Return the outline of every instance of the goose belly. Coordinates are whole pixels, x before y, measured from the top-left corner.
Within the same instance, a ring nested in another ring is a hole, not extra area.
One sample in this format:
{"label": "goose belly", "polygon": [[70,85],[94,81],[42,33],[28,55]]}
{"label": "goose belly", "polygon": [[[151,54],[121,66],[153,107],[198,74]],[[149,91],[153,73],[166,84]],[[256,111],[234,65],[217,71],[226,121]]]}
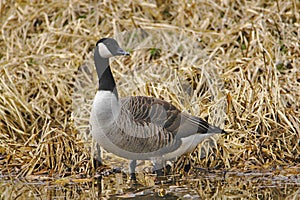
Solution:
{"label": "goose belly", "polygon": [[[148,152],[146,151],[142,152],[129,150],[134,148],[137,144],[133,141],[126,142],[126,146],[131,146],[131,148],[125,148],[120,145],[119,146],[111,136],[110,138],[110,134],[114,135],[114,132],[110,133],[104,134],[98,134],[93,137],[98,143],[101,146],[106,150],[116,155],[127,159],[134,160],[170,160],[177,157],[189,152],[196,148],[197,145],[207,137],[208,137],[212,134],[196,134],[188,137],[176,139],[178,141],[171,144],[167,147],[163,147],[152,152],[151,146],[148,146],[149,150]],[[115,137],[119,137],[123,140],[127,140],[121,136],[116,134]],[[101,132],[101,130],[98,130],[97,133]]]}
{"label": "goose belly", "polygon": [[170,160],[177,157],[182,155],[188,153],[192,152],[198,145],[199,144],[207,138],[215,134],[195,134],[188,137],[181,138],[181,145],[173,151],[169,152],[162,156],[163,160]]}
{"label": "goose belly", "polygon": [[[170,152],[170,149],[174,149],[172,144],[166,145],[158,145],[159,140],[153,140],[147,144],[145,140],[151,140],[150,135],[148,138],[143,134],[138,136],[133,133],[138,133],[133,129],[126,129],[126,131],[119,126],[115,122],[110,128],[96,127],[92,128],[93,132],[93,137],[98,144],[103,148],[108,151],[116,155],[127,159],[134,160],[152,160],[156,158],[160,157],[169,152]],[[134,137],[130,136],[134,135]]]}
{"label": "goose belly", "polygon": [[[195,135],[180,139],[180,145],[170,151],[163,149],[157,151],[151,152],[143,152],[145,153],[127,151],[122,148],[121,148],[116,145],[105,135],[98,139],[97,141],[101,140],[100,145],[106,150],[120,157],[121,157],[132,160],[165,160],[165,161],[173,159],[186,153],[190,152],[196,148],[198,144],[206,138],[210,136],[209,134],[202,135],[196,134],[198,135]],[[134,145],[136,144],[131,144]]]}

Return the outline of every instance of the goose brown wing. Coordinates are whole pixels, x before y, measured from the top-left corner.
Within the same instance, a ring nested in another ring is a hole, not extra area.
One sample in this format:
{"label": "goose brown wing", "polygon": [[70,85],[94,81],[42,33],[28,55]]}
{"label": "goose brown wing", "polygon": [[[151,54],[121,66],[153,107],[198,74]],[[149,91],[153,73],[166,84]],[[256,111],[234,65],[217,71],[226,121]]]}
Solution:
{"label": "goose brown wing", "polygon": [[178,138],[187,137],[194,134],[220,133],[224,131],[209,124],[205,121],[200,118],[187,114],[183,113],[173,105],[165,101],[155,98],[151,97],[139,96],[124,98],[123,102],[126,102],[126,107],[130,112],[135,122],[144,125],[152,123],[164,129],[170,133],[174,137]]}
{"label": "goose brown wing", "polygon": [[216,127],[210,125],[205,121],[199,118],[183,113],[173,105],[165,101],[153,97],[137,96],[120,98],[121,108],[121,112],[120,127],[116,130],[120,137],[116,137],[116,135],[112,135],[110,139],[115,144],[121,148],[128,151],[138,153],[145,153],[162,154],[173,151],[181,145],[181,138],[187,137],[196,134],[219,133],[223,131]]}
{"label": "goose brown wing", "polygon": [[[121,108],[121,115],[120,122],[126,121],[130,123],[123,123],[123,124],[118,132],[122,135],[123,140],[118,142],[118,146],[122,145],[122,148],[132,152],[141,153],[157,152],[158,154],[172,151],[180,146],[181,141],[175,138],[175,131],[176,127],[172,127],[175,121],[180,120],[180,112],[177,108],[170,104],[164,101],[154,98],[150,97],[139,96],[120,98]],[[125,121],[124,116],[127,119]]]}
{"label": "goose brown wing", "polygon": [[171,133],[175,135],[177,129],[180,123],[181,119],[181,113],[176,107],[169,103],[165,101],[155,98],[151,97],[139,96],[131,96],[133,97],[128,97],[120,100],[123,104],[122,107],[126,108],[130,113],[136,123],[143,125],[154,124],[160,127],[165,129]]}

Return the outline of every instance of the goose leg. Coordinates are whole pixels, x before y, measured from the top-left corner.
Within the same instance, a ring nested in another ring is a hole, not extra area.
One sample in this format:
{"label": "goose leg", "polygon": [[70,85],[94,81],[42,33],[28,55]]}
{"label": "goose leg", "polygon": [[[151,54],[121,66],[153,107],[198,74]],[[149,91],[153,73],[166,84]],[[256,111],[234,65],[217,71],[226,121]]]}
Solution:
{"label": "goose leg", "polygon": [[136,167],[136,160],[130,160],[129,165],[129,169],[130,179],[135,181],[136,179],[135,169]]}
{"label": "goose leg", "polygon": [[156,174],[159,178],[160,177],[164,175],[162,170],[164,165],[164,162],[162,161],[155,160],[153,161],[154,165],[153,170]]}
{"label": "goose leg", "polygon": [[[93,156],[94,158],[94,168],[97,170],[102,164],[101,149],[100,145],[97,142],[96,145],[96,151],[95,151]],[[102,177],[101,175],[96,178],[98,193],[99,194],[103,193],[102,192]]]}
{"label": "goose leg", "polygon": [[101,148],[99,144],[97,142],[96,147],[96,159],[101,163],[102,163],[101,150]]}
{"label": "goose leg", "polygon": [[99,144],[97,142],[96,145],[96,152],[94,152],[94,165],[95,169],[96,169],[102,165],[101,150],[101,148]]}

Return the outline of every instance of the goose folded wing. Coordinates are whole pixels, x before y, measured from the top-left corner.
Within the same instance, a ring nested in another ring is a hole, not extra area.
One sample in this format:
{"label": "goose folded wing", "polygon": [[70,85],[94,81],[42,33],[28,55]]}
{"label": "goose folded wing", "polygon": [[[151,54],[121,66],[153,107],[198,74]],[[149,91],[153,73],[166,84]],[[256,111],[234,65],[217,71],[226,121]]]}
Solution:
{"label": "goose folded wing", "polygon": [[130,97],[123,100],[126,102],[127,108],[130,112],[133,118],[136,123],[145,124],[152,124],[159,127],[163,128],[167,133],[172,135],[172,138],[181,138],[190,136],[196,134],[212,134],[219,133],[223,132],[223,130],[209,124],[205,121],[200,118],[187,114],[182,112],[173,105],[168,102],[152,97],[138,96]]}

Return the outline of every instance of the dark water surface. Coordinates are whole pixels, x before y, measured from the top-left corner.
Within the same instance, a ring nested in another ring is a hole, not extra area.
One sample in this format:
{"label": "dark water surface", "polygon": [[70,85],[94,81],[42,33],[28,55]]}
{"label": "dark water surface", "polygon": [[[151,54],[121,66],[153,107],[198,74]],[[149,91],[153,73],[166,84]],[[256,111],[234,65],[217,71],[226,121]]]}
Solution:
{"label": "dark water surface", "polygon": [[52,178],[40,176],[32,176],[26,179],[2,177],[0,183],[0,199],[100,199],[195,199],[300,199],[300,176],[299,169],[295,169],[288,174],[279,171],[273,172],[260,172],[256,171],[240,172],[196,172],[191,175],[180,177],[169,176],[165,182],[157,184],[155,176],[138,174],[138,184],[133,184],[127,180],[126,175],[119,173],[112,174],[102,177],[102,180],[97,182],[94,178],[78,178],[74,177],[60,178]]}

